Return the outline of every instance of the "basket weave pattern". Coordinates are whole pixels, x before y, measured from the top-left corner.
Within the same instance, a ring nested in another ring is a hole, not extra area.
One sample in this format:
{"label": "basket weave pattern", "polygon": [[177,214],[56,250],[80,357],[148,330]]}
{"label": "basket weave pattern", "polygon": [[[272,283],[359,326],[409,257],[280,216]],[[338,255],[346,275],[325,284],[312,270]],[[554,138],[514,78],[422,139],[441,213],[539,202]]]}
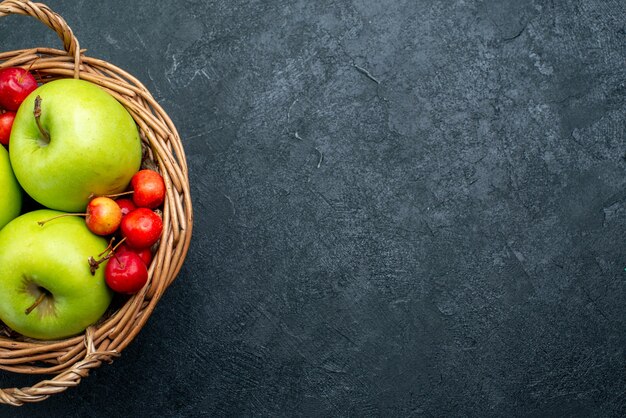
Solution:
{"label": "basket weave pattern", "polygon": [[17,373],[56,375],[29,387],[0,389],[0,403],[18,406],[26,402],[38,402],[79,384],[81,379],[103,363],[113,361],[135,337],[144,325],[164,292],[180,271],[190,243],[193,219],[186,160],[181,141],[174,124],[148,91],[136,78],[108,62],[87,56],[64,19],[43,4],[20,0],[6,0],[0,3],[0,18],[12,14],[32,16],[56,32],[63,42],[64,49],[37,48],[0,52],[0,67],[19,66],[31,70],[42,84],[60,78],[80,78],[99,85],[115,97],[130,113],[138,125],[147,158],[156,165],[166,184],[166,197],[163,208],[163,233],[149,270],[148,284],[138,293],[130,298],[118,309],[79,336],[52,342],[34,340],[15,335],[7,330],[0,337],[0,370]]}

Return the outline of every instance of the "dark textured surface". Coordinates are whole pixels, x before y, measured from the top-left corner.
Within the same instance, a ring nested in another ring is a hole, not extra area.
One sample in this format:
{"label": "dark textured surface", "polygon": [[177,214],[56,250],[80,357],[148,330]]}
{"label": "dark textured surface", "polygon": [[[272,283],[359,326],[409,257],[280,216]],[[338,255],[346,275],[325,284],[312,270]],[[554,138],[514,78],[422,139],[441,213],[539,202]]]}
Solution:
{"label": "dark textured surface", "polygon": [[[195,210],[195,233],[187,264],[140,335],[115,363],[100,368],[76,388],[43,403],[18,409],[0,408],[0,416],[183,416],[238,415],[289,416],[624,416],[626,412],[625,323],[626,209],[625,144],[625,3],[620,1],[469,1],[164,1],[100,2],[51,0],[48,4],[65,16],[89,54],[111,61],[144,81],[178,126],[187,151]],[[1,49],[60,44],[43,26],[22,17],[0,19]],[[27,382],[1,373],[2,386]]]}

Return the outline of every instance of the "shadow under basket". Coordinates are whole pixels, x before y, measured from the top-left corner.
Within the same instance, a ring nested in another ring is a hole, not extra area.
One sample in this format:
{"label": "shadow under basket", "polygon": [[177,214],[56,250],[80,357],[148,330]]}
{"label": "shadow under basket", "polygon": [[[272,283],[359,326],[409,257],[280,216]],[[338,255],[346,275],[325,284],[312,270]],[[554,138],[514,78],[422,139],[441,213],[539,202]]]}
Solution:
{"label": "shadow under basket", "polygon": [[31,70],[41,84],[61,78],[78,78],[97,84],[116,98],[130,113],[139,127],[145,158],[149,164],[160,172],[166,184],[166,197],[162,208],[163,232],[149,270],[148,284],[138,293],[128,298],[116,298],[110,309],[98,323],[90,327],[81,335],[57,341],[42,341],[25,338],[0,325],[0,370],[11,373],[52,376],[29,387],[0,389],[0,403],[18,406],[28,402],[39,402],[78,384],[90,371],[105,362],[113,361],[141,330],[165,291],[180,271],[189,247],[193,218],[186,160],[182,144],[174,124],[145,87],[132,75],[105,61],[88,57],[64,19],[43,4],[17,0],[6,0],[0,3],[0,17],[14,14],[34,17],[57,33],[65,49],[37,48],[0,52],[0,68],[16,66]]}

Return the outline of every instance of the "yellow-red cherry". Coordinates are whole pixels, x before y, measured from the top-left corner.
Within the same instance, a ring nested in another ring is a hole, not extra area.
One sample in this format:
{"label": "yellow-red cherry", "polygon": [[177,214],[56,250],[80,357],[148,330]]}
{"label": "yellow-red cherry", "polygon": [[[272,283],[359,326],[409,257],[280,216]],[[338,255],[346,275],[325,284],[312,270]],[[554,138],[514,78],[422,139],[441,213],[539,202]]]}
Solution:
{"label": "yellow-red cherry", "polygon": [[94,234],[103,236],[113,234],[119,227],[122,217],[122,211],[115,201],[107,197],[96,197],[88,203],[86,211],[86,225]]}

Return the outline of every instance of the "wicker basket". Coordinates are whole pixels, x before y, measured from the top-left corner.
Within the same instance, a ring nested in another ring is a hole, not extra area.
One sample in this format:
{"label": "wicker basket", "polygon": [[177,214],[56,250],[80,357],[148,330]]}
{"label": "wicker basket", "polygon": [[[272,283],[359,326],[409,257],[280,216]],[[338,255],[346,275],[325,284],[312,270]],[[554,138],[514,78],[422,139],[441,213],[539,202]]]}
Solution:
{"label": "wicker basket", "polygon": [[10,372],[28,374],[48,374],[56,376],[36,383],[32,387],[0,389],[0,403],[18,406],[28,402],[38,402],[78,384],[93,369],[116,358],[140,331],[166,289],[178,274],[188,250],[192,228],[192,209],[185,156],[180,138],[173,123],[147,90],[136,78],[108,62],[85,56],[75,36],[62,17],[50,10],[46,5],[19,0],[7,0],[0,3],[0,17],[15,14],[32,16],[54,30],[63,41],[64,49],[34,48],[0,53],[0,67],[17,66],[31,69],[44,83],[60,78],[78,78],[90,81],[104,88],[126,107],[137,123],[148,159],[155,164],[165,180],[167,192],[163,210],[163,233],[158,249],[150,266],[148,284],[137,294],[125,301],[96,325],[89,328],[81,335],[53,342],[28,339],[8,332],[0,337],[0,369]]}

